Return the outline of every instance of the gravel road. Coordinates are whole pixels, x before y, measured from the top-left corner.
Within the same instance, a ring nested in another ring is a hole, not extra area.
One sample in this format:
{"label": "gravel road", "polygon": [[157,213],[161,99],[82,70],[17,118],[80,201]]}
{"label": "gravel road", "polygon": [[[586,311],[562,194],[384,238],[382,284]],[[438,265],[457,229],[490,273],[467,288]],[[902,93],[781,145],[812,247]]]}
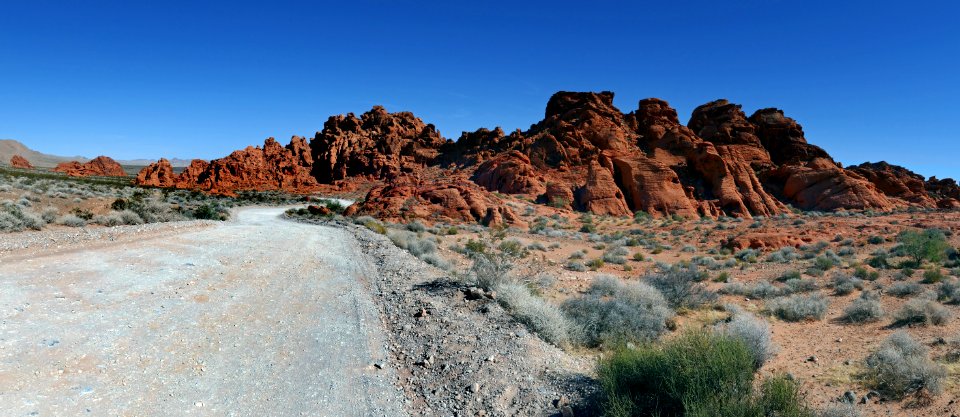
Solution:
{"label": "gravel road", "polygon": [[371,276],[377,273],[362,254],[356,239],[343,229],[290,222],[279,218],[282,208],[246,208],[236,213],[236,221],[180,229],[175,233],[140,239],[127,239],[28,256],[11,252],[0,257],[0,414],[5,416],[48,415],[144,416],[151,415],[349,416],[356,415],[391,416],[405,414],[405,393],[395,385],[399,375],[388,364],[388,337],[369,288]]}

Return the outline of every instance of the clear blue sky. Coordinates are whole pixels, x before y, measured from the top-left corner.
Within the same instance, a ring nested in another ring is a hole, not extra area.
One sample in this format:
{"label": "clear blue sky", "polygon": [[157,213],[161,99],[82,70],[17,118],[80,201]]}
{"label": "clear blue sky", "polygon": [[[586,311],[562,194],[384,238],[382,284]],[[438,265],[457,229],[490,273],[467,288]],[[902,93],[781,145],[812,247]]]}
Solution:
{"label": "clear blue sky", "polygon": [[293,134],[313,136],[329,115],[366,110],[379,103],[391,111],[409,110],[437,126],[446,137],[457,138],[461,131],[500,125],[506,130],[524,128],[541,119],[548,96],[558,90],[613,90],[620,110],[631,111],[641,97],[661,97],[674,105],[685,122],[694,106],[721,97],[742,104],[748,114],[761,107],[780,107],[803,124],[809,140],[825,148],[844,164],[885,159],[928,175],[960,177],[960,111],[960,8],[955,2],[809,1],[745,0],[697,2],[486,2],[473,6],[448,2],[362,1],[329,3],[242,2],[50,1],[3,1],[0,15],[0,138],[15,138],[43,152],[70,155],[107,154],[118,158],[195,157],[211,159],[274,135],[284,143]]}

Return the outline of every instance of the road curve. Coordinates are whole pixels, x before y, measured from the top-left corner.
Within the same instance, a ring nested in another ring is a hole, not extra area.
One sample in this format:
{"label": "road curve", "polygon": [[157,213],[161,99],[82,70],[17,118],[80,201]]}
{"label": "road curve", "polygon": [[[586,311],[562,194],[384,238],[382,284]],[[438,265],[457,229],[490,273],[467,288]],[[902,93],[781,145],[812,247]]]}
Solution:
{"label": "road curve", "polygon": [[351,235],[335,228],[296,223],[280,219],[281,208],[246,208],[236,213],[236,221],[156,239],[106,245],[22,259],[0,259],[0,415],[191,416],[403,416],[403,394],[396,388],[394,371],[373,367],[387,356],[382,324],[365,284],[371,270]]}

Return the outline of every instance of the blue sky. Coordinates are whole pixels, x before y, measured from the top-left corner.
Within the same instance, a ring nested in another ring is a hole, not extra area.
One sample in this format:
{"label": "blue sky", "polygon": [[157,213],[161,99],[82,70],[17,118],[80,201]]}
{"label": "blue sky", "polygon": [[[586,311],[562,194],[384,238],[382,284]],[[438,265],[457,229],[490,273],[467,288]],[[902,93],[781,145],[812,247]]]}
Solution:
{"label": "blue sky", "polygon": [[882,160],[904,165],[924,175],[960,177],[960,130],[956,129],[960,91],[960,7],[953,2],[806,1],[738,0],[723,2],[484,2],[475,5],[400,1],[282,2],[8,1],[0,6],[0,138],[14,138],[44,152],[68,155],[108,154],[117,158],[197,157],[216,158],[272,135],[284,142],[293,134],[311,136],[331,114],[365,111],[377,103],[391,111],[408,110],[436,125],[447,138],[480,127],[526,128],[542,118],[547,99],[555,90],[614,91],[621,111],[632,111],[640,98],[659,97],[671,102],[685,122],[694,106],[722,97],[741,104],[748,114],[761,107],[779,107],[804,125],[808,140],[823,147],[845,164]]}

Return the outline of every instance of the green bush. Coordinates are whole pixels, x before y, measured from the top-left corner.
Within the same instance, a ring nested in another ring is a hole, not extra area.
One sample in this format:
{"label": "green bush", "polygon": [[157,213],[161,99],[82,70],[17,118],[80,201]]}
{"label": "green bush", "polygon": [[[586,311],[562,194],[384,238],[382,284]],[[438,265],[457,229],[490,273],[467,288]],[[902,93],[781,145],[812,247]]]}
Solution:
{"label": "green bush", "polygon": [[621,349],[599,363],[598,374],[604,398],[601,406],[604,416],[653,416],[668,417],[691,416],[756,416],[812,417],[813,413],[804,403],[797,383],[784,377],[775,377],[762,382],[758,393],[754,388],[754,360],[742,342],[729,336],[706,332],[691,332],[680,336],[661,346],[646,345],[636,349]]}
{"label": "green bush", "polygon": [[937,229],[926,229],[921,232],[912,230],[903,232],[896,237],[900,244],[897,249],[900,254],[909,258],[918,266],[925,260],[936,263],[942,261],[949,246],[943,232]]}

